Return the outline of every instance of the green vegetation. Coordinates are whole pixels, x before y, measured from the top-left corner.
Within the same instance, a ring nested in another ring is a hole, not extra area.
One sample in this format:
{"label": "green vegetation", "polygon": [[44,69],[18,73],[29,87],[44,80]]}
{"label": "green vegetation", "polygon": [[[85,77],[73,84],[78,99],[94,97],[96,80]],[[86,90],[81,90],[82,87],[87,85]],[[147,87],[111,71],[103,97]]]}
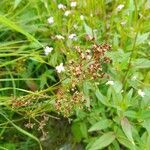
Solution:
{"label": "green vegetation", "polygon": [[150,150],[150,58],[150,37],[149,33],[150,29],[150,0],[144,0],[78,0],[74,1],[64,0],[1,0],[0,3],[0,103],[0,150],[79,150],[97,150],[101,149],[116,150]]}

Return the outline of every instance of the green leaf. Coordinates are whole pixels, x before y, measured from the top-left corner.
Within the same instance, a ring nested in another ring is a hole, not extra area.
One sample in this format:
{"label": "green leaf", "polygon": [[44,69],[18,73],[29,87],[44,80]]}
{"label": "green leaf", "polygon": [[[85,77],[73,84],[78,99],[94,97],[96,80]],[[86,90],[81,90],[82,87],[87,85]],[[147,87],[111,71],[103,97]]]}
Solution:
{"label": "green leaf", "polygon": [[150,136],[150,119],[147,120],[145,120],[142,124],[143,127],[146,128],[146,129]]}
{"label": "green leaf", "polygon": [[118,143],[120,143],[131,150],[135,150],[135,149],[131,142],[129,141],[124,137],[121,136],[116,139],[120,142]]}
{"label": "green leaf", "polygon": [[126,116],[132,118],[138,118],[137,113],[137,112],[131,110],[130,112],[130,110],[125,112],[124,111],[124,116]]}
{"label": "green leaf", "polygon": [[92,38],[93,36],[93,34],[91,26],[90,28],[84,21],[84,26],[86,33],[87,34],[91,36]]}
{"label": "green leaf", "polygon": [[147,150],[149,148],[150,150],[150,134],[148,134],[147,141],[146,140],[146,144]]}
{"label": "green leaf", "polygon": [[35,61],[42,63],[46,63],[45,62],[40,55],[33,54],[35,55],[29,58],[32,60]]}
{"label": "green leaf", "polygon": [[98,150],[106,147],[112,143],[115,139],[115,134],[113,132],[109,132],[102,135],[102,136],[95,140],[96,141],[92,144],[91,145],[88,149],[89,150]]}
{"label": "green leaf", "polygon": [[122,87],[122,83],[118,81],[115,81],[114,85],[113,86],[114,89],[117,94],[120,93],[121,93]]}
{"label": "green leaf", "polygon": [[90,89],[91,89],[91,85],[90,82],[85,81],[83,84],[83,90],[85,95],[89,95]]}
{"label": "green leaf", "polygon": [[150,110],[144,110],[139,114],[139,118],[142,119],[150,119]]}
{"label": "green leaf", "polygon": [[15,0],[14,5],[14,9],[16,9],[18,5],[19,5],[22,0]]}
{"label": "green leaf", "polygon": [[90,132],[100,130],[105,129],[111,126],[112,122],[111,121],[107,119],[104,119],[94,124],[88,131]]}
{"label": "green leaf", "polygon": [[0,150],[16,150],[16,144],[12,143],[5,143],[7,144],[4,143],[2,148],[0,145]]}
{"label": "green leaf", "polygon": [[127,118],[125,116],[121,121],[121,125],[124,133],[130,141],[134,144],[134,139],[133,141],[132,133],[131,126]]}
{"label": "green leaf", "polygon": [[136,67],[134,68],[139,69],[150,68],[150,60],[143,58],[139,58],[141,59],[136,59],[133,63],[133,67]]}
{"label": "green leaf", "polygon": [[[140,144],[141,149],[148,150],[150,150],[150,134],[149,134],[145,131],[142,136],[141,139],[143,142],[141,143]],[[149,126],[150,126],[150,125],[149,124]]]}
{"label": "green leaf", "polygon": [[133,94],[133,89],[131,88],[129,92],[127,94],[127,101],[130,102]]}
{"label": "green leaf", "polygon": [[121,49],[117,50],[119,51],[112,52],[108,52],[107,55],[107,56],[111,58],[114,66],[121,70],[126,69],[127,69],[129,60],[130,58],[131,53],[130,52],[126,53]]}
{"label": "green leaf", "polygon": [[76,142],[80,142],[82,138],[86,138],[87,136],[87,128],[85,123],[83,122],[74,122],[71,128],[73,134],[76,141]]}
{"label": "green leaf", "polygon": [[104,97],[101,93],[99,89],[96,89],[95,94],[98,100],[103,104],[107,106],[109,106],[108,102],[107,101],[106,97]]}
{"label": "green leaf", "polygon": [[82,122],[81,124],[80,122],[80,128],[82,135],[82,137],[87,138],[87,127],[85,123],[86,122]]}
{"label": "green leaf", "polygon": [[138,35],[136,43],[138,44],[136,45],[139,45],[143,43],[148,39],[149,35],[149,33],[145,33],[141,35],[140,34]]}
{"label": "green leaf", "polygon": [[136,146],[134,145],[132,144],[134,143],[130,143],[132,142],[128,140],[121,129],[117,126],[114,127],[116,137],[119,142],[119,143],[123,145],[131,150],[136,150]]}

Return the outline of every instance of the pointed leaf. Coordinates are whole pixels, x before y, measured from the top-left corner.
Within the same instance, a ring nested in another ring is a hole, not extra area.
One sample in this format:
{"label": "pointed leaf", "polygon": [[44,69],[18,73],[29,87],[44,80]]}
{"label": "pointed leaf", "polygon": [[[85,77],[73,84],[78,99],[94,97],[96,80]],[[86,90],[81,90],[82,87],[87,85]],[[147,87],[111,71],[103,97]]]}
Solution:
{"label": "pointed leaf", "polygon": [[90,150],[98,150],[108,146],[109,145],[115,140],[115,134],[113,132],[110,132],[106,133],[99,138],[94,141],[96,142],[93,143],[89,149]]}
{"label": "pointed leaf", "polygon": [[17,7],[20,3],[22,0],[15,0],[14,7],[14,9],[17,8]]}
{"label": "pointed leaf", "polygon": [[140,34],[138,35],[136,43],[138,44],[136,45],[139,45],[143,43],[148,39],[149,35],[149,33],[145,33],[141,35]]}
{"label": "pointed leaf", "polygon": [[138,68],[136,69],[150,68],[150,60],[143,58],[139,58],[141,59],[136,59],[133,63],[133,67]]}
{"label": "pointed leaf", "polygon": [[124,133],[130,141],[134,144],[134,139],[133,141],[132,133],[131,126],[127,118],[124,117],[121,121],[121,125],[124,132]]}
{"label": "pointed leaf", "polygon": [[97,89],[95,93],[96,96],[99,101],[104,105],[108,106],[109,105],[107,101],[105,96],[102,95],[99,89]]}
{"label": "pointed leaf", "polygon": [[92,28],[91,28],[85,23],[84,22],[84,27],[87,35],[90,35],[92,38],[93,36]]}
{"label": "pointed leaf", "polygon": [[104,129],[108,128],[111,124],[112,122],[111,121],[107,119],[104,119],[94,124],[88,131],[90,132]]}

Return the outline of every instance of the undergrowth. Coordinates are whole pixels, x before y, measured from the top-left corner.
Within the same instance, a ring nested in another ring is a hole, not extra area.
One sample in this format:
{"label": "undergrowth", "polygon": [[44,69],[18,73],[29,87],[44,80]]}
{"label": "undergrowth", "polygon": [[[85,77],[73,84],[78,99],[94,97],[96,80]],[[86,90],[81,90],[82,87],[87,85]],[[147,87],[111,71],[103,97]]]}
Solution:
{"label": "undergrowth", "polygon": [[118,150],[122,149],[137,150],[150,150],[150,144],[150,59],[150,41],[149,31],[150,29],[150,0],[144,0],[83,0],[72,1],[66,0],[1,0],[0,3],[0,100],[0,149],[5,150],[27,150],[31,149],[40,150],[48,150],[53,149],[66,150],[78,149],[97,150],[101,149]]}

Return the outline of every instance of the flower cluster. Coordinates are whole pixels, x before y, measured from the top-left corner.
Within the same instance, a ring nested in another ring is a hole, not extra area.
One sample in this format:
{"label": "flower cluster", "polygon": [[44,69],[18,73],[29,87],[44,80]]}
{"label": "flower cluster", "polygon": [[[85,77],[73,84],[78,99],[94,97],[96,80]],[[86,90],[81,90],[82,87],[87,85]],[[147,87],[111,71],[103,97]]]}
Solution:
{"label": "flower cluster", "polygon": [[[77,2],[75,1],[71,1],[70,4],[70,10],[68,9],[67,11],[67,6],[62,3],[59,3],[57,7],[59,10],[60,11],[64,12],[64,16],[67,17],[72,14],[77,5]],[[47,24],[48,22],[49,26],[53,26],[53,24],[54,24],[56,20],[55,16],[49,16],[47,19]],[[53,50],[53,47],[46,46],[45,48],[44,46],[44,53],[47,57]],[[77,39],[77,35],[75,33],[71,33],[73,34],[68,35],[68,39],[74,41],[78,40]],[[59,40],[65,40],[65,37],[61,35],[57,34],[59,35],[52,36],[52,39]],[[80,15],[80,19],[83,20],[84,20],[84,16],[82,15]],[[77,29],[77,26],[76,27]]]}
{"label": "flower cluster", "polygon": [[71,73],[72,74],[76,76],[74,77],[80,78],[80,76],[82,76],[81,79],[89,78],[90,79],[94,79],[94,80],[100,77],[100,78],[104,76],[105,72],[104,73],[102,65],[105,63],[109,63],[112,61],[106,55],[105,57],[105,52],[109,50],[110,50],[111,47],[107,44],[97,45],[95,43],[91,49],[87,49],[85,52],[80,49],[80,47],[76,47],[77,52],[80,58],[79,60],[82,60],[78,63],[76,63],[76,62],[72,60],[68,66]]}
{"label": "flower cluster", "polygon": [[67,117],[71,115],[72,113],[73,115],[73,113],[76,108],[80,109],[83,108],[83,105],[85,101],[84,96],[82,92],[80,92],[74,88],[68,89],[67,92],[64,88],[60,88],[57,93],[57,95],[56,93],[57,97],[55,105],[55,109],[56,109],[58,113],[60,113],[65,117]]}
{"label": "flower cluster", "polygon": [[30,107],[34,106],[34,104],[38,101],[40,101],[44,99],[45,100],[49,98],[49,96],[45,94],[41,94],[39,95],[37,91],[37,93],[35,92],[34,94],[24,95],[26,96],[21,96],[17,98],[12,98],[12,102],[11,106],[12,104],[12,109],[16,109],[17,108],[18,109],[23,107],[27,109],[28,109],[28,105]]}
{"label": "flower cluster", "polygon": [[[39,116],[37,117],[39,118],[33,119],[37,121],[33,123],[33,120],[32,122],[30,118],[29,121],[30,122],[25,123],[25,125],[24,126],[29,129],[35,128],[42,133],[42,135],[40,139],[41,141],[47,139],[48,135],[48,132],[46,130],[46,126],[49,120],[49,116],[45,113],[43,113]],[[38,121],[39,120],[41,121]]]}
{"label": "flower cluster", "polygon": [[[75,57],[70,58],[72,59],[67,60],[63,63],[58,64],[55,68],[60,78],[63,77],[65,78],[67,83],[62,83],[62,84],[58,89],[57,93],[56,94],[56,99],[54,107],[57,112],[63,114],[64,116],[68,116],[72,114],[76,108],[81,108],[85,105],[82,104],[86,102],[86,100],[84,97],[83,85],[85,80],[92,81],[92,83],[94,83],[105,77],[106,77],[106,71],[103,66],[107,64],[111,63],[111,60],[107,57],[105,53],[111,49],[110,45],[106,44],[94,44],[91,48],[87,49],[82,49],[78,46],[75,47],[75,51],[73,52]],[[66,18],[73,14],[77,6],[78,8],[78,3],[74,0],[70,2],[70,6],[68,9],[66,5],[65,5],[61,3],[58,4],[58,7],[59,11],[63,12]],[[68,38],[69,42],[71,41],[77,41],[78,37],[76,33],[70,33],[67,37],[60,34],[58,34],[52,37],[52,39],[57,40],[62,40],[65,42]],[[44,48],[45,55],[49,55],[53,50],[53,47],[48,47],[48,46]],[[50,16],[47,21],[48,21],[49,25],[51,25],[56,21],[55,17]],[[95,38],[89,35],[85,36],[85,40],[92,41],[92,43],[95,43]],[[79,19],[83,21],[87,17],[81,14],[80,13]],[[76,29],[78,28],[78,27],[77,23],[72,26]],[[93,14],[91,14],[91,17],[93,17]],[[119,9],[121,9],[120,6]]]}
{"label": "flower cluster", "polygon": [[58,73],[59,73],[63,70],[65,73],[67,77],[67,86],[62,85],[58,90],[57,93],[55,107],[58,113],[62,113],[66,117],[72,114],[73,111],[77,108],[83,108],[84,104],[86,101],[84,94],[83,87],[83,82],[86,80],[94,82],[98,79],[100,79],[104,77],[106,73],[103,69],[103,64],[107,64],[111,62],[110,58],[107,57],[105,53],[106,52],[112,48],[107,44],[103,44],[101,45],[95,44],[89,49],[85,50],[81,50],[81,48],[77,46],[76,48],[75,46],[76,52],[75,50],[76,56],[77,57],[75,57],[68,61],[68,62],[65,66],[65,71],[63,67],[63,63],[56,67]]}

